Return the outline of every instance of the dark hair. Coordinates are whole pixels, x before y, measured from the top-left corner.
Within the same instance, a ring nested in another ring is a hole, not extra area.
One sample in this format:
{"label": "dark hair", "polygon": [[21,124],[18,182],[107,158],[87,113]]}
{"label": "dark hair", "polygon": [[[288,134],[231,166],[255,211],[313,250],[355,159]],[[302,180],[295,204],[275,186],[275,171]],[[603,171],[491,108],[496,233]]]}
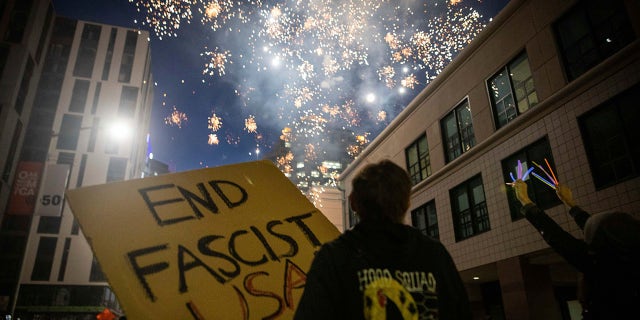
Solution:
{"label": "dark hair", "polygon": [[351,198],[359,216],[364,220],[368,219],[373,220],[387,220],[392,222],[401,223],[409,206],[409,202],[411,190],[411,182],[408,173],[402,168],[389,160],[383,160],[378,163],[366,165],[352,181],[352,191]]}

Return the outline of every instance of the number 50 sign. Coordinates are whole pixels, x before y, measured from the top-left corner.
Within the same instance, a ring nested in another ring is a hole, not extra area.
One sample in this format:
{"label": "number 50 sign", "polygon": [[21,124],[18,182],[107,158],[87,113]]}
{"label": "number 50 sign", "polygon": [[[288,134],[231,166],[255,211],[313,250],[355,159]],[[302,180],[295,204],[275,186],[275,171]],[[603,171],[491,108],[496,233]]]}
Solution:
{"label": "number 50 sign", "polygon": [[42,216],[61,216],[63,202],[70,166],[67,164],[48,164],[42,183],[42,187],[38,196],[35,214]]}

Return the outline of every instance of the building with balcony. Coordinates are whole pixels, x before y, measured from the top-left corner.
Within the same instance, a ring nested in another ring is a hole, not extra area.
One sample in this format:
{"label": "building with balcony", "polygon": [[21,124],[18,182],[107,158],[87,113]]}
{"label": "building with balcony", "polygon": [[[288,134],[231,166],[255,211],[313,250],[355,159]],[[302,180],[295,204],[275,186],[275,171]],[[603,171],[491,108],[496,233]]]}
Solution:
{"label": "building with balcony", "polygon": [[[597,1],[512,0],[475,40],[463,50],[447,68],[418,95],[406,108],[342,173],[340,180],[348,196],[353,177],[366,164],[388,158],[407,169],[413,182],[410,213],[405,221],[442,242],[451,253],[467,287],[476,319],[570,319],[581,312],[576,297],[578,272],[553,251],[519,212],[519,205],[510,187],[505,185],[520,163],[526,168],[548,161],[559,181],[571,187],[579,205],[591,213],[614,210],[640,214],[640,132],[633,124],[640,113],[637,103],[640,98],[640,8],[636,2],[623,0]],[[564,229],[580,239],[581,233],[551,187],[537,179],[527,178],[531,198]],[[353,213],[347,211],[345,221],[355,223]]]}

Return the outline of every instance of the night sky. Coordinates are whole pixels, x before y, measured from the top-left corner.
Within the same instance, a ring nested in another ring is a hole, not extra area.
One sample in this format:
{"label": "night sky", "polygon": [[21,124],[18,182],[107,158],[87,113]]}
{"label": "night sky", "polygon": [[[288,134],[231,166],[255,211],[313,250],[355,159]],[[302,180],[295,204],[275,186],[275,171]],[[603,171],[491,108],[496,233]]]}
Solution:
{"label": "night sky", "polygon": [[255,160],[270,152],[279,139],[303,141],[304,150],[291,150],[309,157],[322,157],[322,151],[334,148],[324,137],[335,128],[348,130],[353,136],[353,145],[349,146],[350,155],[356,156],[447,64],[506,4],[508,0],[417,1],[405,0],[370,1],[364,0],[280,0],[102,0],[52,0],[57,14],[71,18],[146,30],[150,32],[152,67],[155,90],[150,132],[154,158],[169,164],[173,171],[182,171]]}

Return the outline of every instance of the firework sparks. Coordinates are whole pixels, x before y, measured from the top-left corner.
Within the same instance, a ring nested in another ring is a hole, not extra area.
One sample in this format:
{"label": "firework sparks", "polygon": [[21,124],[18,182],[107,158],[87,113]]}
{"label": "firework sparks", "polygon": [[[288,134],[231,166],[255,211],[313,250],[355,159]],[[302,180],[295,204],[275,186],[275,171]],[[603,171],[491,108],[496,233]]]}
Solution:
{"label": "firework sparks", "polygon": [[220,77],[226,73],[226,63],[233,63],[228,59],[231,57],[231,53],[228,50],[220,52],[216,47],[214,51],[206,51],[200,54],[202,56],[207,57],[208,61],[205,66],[202,72],[203,74],[211,76],[215,75],[217,73]]}
{"label": "firework sparks", "polygon": [[166,124],[170,126],[177,126],[178,128],[182,128],[182,125],[186,123],[188,119],[187,115],[183,112],[179,111],[175,105],[173,109],[172,113],[164,119]]}
{"label": "firework sparks", "polygon": [[[280,138],[291,152],[277,157],[278,167],[284,172],[292,172],[294,155],[308,163],[323,158],[331,144],[329,135],[342,130],[347,132],[349,146],[340,150],[353,159],[357,157],[367,145],[404,106],[395,101],[411,101],[411,93],[420,90],[438,75],[461,49],[465,47],[484,27],[482,16],[467,3],[460,0],[401,5],[393,1],[351,0],[338,1],[324,0],[286,0],[268,3],[260,0],[130,0],[145,17],[140,23],[152,29],[158,38],[177,36],[184,24],[199,21],[206,31],[202,39],[216,43],[204,43],[201,47],[203,83],[220,78],[231,84],[232,91],[239,105],[240,116],[231,116],[232,112],[217,110],[225,119],[225,134],[221,133],[223,120],[213,112],[208,114],[209,145],[223,144],[239,145],[241,137],[230,128],[244,119],[244,132],[252,134],[251,140],[260,143],[269,140],[258,133],[257,121],[261,121],[261,130],[276,121],[282,132],[271,137]],[[167,125],[180,127],[187,122],[187,115],[173,107],[173,113],[164,120]],[[334,172],[318,164],[312,166],[324,176],[331,176]],[[360,98],[369,92],[375,93],[375,102]]]}
{"label": "firework sparks", "polygon": [[257,131],[257,124],[254,116],[252,115],[251,115],[246,119],[245,120],[245,130],[250,133],[256,133]]}
{"label": "firework sparks", "polygon": [[214,113],[213,113],[211,117],[208,118],[208,128],[214,132],[215,132],[221,129],[222,125],[222,119],[219,117]]}
{"label": "firework sparks", "polygon": [[211,145],[217,145],[219,144],[219,140],[217,135],[212,133],[208,135],[208,144]]}

